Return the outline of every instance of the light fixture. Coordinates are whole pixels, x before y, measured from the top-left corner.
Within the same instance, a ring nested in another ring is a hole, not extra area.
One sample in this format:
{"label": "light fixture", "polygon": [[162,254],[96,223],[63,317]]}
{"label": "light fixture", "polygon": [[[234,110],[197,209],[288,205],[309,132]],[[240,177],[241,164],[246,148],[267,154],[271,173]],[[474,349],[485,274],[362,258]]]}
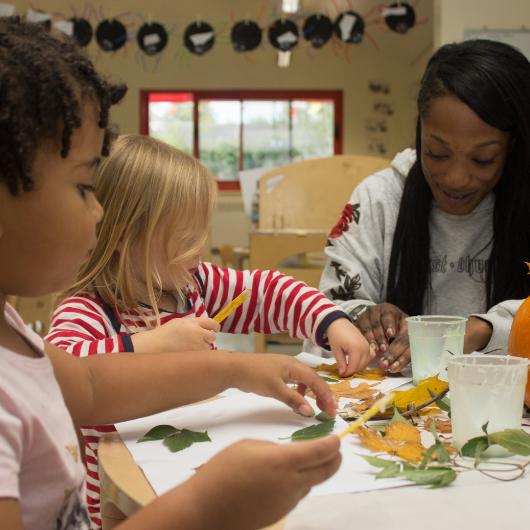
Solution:
{"label": "light fixture", "polygon": [[292,53],[291,51],[279,51],[278,54],[278,64],[277,62],[278,67],[283,68],[289,67]]}
{"label": "light fixture", "polygon": [[299,8],[299,0],[282,0],[282,11],[285,13],[294,13],[298,12]]}

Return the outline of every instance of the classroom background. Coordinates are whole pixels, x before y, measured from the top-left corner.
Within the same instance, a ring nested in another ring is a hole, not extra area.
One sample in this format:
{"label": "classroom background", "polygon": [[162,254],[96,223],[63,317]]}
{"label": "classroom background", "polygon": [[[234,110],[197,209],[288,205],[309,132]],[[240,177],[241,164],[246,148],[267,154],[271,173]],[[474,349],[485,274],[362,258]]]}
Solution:
{"label": "classroom background", "polygon": [[[278,267],[311,283],[317,282],[321,263],[314,256],[332,225],[348,197],[347,186],[334,194],[333,178],[326,175],[310,182],[314,192],[323,200],[304,205],[305,213],[299,227],[287,222],[288,211],[305,198],[299,181],[275,199],[272,219],[257,219],[257,212],[268,212],[263,193],[247,192],[246,210],[239,179],[240,171],[258,169],[263,173],[294,164],[292,172],[284,169],[263,188],[271,192],[286,175],[303,172],[310,166],[295,166],[302,161],[339,155],[376,158],[383,167],[397,152],[413,144],[416,114],[415,101],[420,77],[432,52],[443,44],[482,34],[517,44],[527,55],[530,51],[530,35],[523,23],[530,20],[529,0],[412,0],[401,2],[370,0],[201,0],[178,2],[132,0],[98,1],[35,0],[0,3],[0,10],[12,9],[65,32],[72,31],[71,20],[89,22],[75,28],[78,36],[87,40],[85,48],[100,72],[130,87],[125,100],[113,110],[112,119],[120,133],[150,133],[200,158],[219,178],[219,196],[211,230],[207,259],[236,266]],[[47,301],[18,301],[18,310],[40,330],[46,328]],[[269,263],[260,262],[251,248],[266,248],[266,239],[253,239],[261,230],[271,236],[267,243],[276,249],[285,246],[295,250]],[[262,28],[260,44],[256,44],[256,34],[247,29],[252,23]],[[336,25],[330,38],[327,20]],[[318,230],[307,220],[319,218]],[[308,264],[312,271],[307,278],[303,270]],[[285,230],[290,239],[277,238]],[[326,198],[332,196],[333,212]],[[317,213],[327,208],[322,218]],[[312,40],[307,40],[313,26]]]}

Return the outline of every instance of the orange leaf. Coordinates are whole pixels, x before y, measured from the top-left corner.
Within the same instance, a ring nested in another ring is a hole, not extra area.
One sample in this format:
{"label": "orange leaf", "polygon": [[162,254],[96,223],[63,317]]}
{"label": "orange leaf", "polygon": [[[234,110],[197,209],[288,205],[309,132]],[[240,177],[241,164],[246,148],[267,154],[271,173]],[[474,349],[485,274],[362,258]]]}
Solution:
{"label": "orange leaf", "polygon": [[392,449],[390,445],[384,439],[379,431],[363,426],[361,426],[356,432],[364,446],[373,451],[380,452],[390,452]]}
{"label": "orange leaf", "polygon": [[423,428],[428,431],[430,431],[431,425],[434,421],[435,428],[438,433],[452,433],[452,425],[450,419],[434,418],[429,418],[423,423]]}
{"label": "orange leaf", "polygon": [[385,434],[385,439],[400,442],[398,441],[411,442],[421,442],[421,437],[420,432],[417,427],[416,427],[410,423],[402,421],[394,421],[389,424],[386,429]]}
{"label": "orange leaf", "polygon": [[383,380],[386,376],[384,371],[378,368],[369,369],[365,369],[355,373],[353,375],[346,377],[342,377],[339,375],[338,368],[336,363],[332,364],[321,364],[314,367],[314,370],[318,372],[325,372],[330,375],[339,379],[344,380],[348,380],[356,378],[361,378],[371,380]]}

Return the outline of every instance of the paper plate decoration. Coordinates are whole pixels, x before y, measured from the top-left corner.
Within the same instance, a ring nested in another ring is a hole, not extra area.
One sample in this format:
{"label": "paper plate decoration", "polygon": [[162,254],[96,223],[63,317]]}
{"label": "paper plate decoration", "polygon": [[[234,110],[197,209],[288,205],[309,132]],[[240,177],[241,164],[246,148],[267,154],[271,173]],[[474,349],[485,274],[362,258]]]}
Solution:
{"label": "paper plate decoration", "polygon": [[210,50],[213,46],[215,42],[215,32],[212,26],[205,22],[196,21],[190,24],[186,29],[184,35],[184,46],[192,53],[198,55],[202,55]]}
{"label": "paper plate decoration", "polygon": [[278,19],[269,27],[268,36],[271,45],[278,50],[283,52],[292,50],[298,43],[299,35],[299,31],[297,25],[292,21],[288,19]]}
{"label": "paper plate decoration", "polygon": [[110,52],[116,51],[125,45],[127,38],[127,31],[124,25],[118,19],[107,19],[99,23],[96,30],[96,40],[98,44],[103,51]]}
{"label": "paper plate decoration", "polygon": [[73,24],[73,36],[75,40],[79,46],[84,47],[88,45],[91,41],[93,36],[93,30],[91,25],[89,21],[84,18],[73,17],[68,20]]}
{"label": "paper plate decoration", "polygon": [[332,36],[333,30],[333,23],[327,16],[319,14],[315,14],[308,17],[305,22],[303,28],[303,37],[315,48],[320,48],[326,44]]}
{"label": "paper plate decoration", "polygon": [[357,13],[353,11],[347,11],[340,14],[335,21],[334,28],[335,33],[340,40],[346,43],[358,44],[362,41],[364,34],[365,26],[364,19]]}
{"label": "paper plate decoration", "polygon": [[262,42],[262,30],[256,22],[249,20],[236,22],[231,31],[231,41],[235,51],[240,52],[246,52],[255,50]]}
{"label": "paper plate decoration", "polygon": [[383,9],[383,15],[386,25],[393,31],[404,34],[415,25],[416,17],[414,8],[409,4],[405,2],[396,2]]}
{"label": "paper plate decoration", "polygon": [[26,13],[26,21],[30,23],[41,24],[48,32],[51,30],[52,22],[52,15],[49,13],[40,10],[36,10],[29,8]]}
{"label": "paper plate decoration", "polygon": [[164,26],[156,22],[149,23],[144,23],[139,29],[137,33],[137,40],[139,48],[147,55],[151,56],[159,53],[166,47],[168,40],[168,34]]}

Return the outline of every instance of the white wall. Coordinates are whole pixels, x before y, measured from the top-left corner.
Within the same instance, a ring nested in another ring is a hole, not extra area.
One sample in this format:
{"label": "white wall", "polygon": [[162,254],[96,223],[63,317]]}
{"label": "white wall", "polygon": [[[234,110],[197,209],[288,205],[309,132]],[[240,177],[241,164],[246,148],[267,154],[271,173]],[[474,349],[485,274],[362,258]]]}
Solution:
{"label": "white wall", "polygon": [[434,0],[434,43],[436,48],[444,44],[462,40],[465,29],[523,29],[526,23],[526,29],[530,29],[530,0]]}

